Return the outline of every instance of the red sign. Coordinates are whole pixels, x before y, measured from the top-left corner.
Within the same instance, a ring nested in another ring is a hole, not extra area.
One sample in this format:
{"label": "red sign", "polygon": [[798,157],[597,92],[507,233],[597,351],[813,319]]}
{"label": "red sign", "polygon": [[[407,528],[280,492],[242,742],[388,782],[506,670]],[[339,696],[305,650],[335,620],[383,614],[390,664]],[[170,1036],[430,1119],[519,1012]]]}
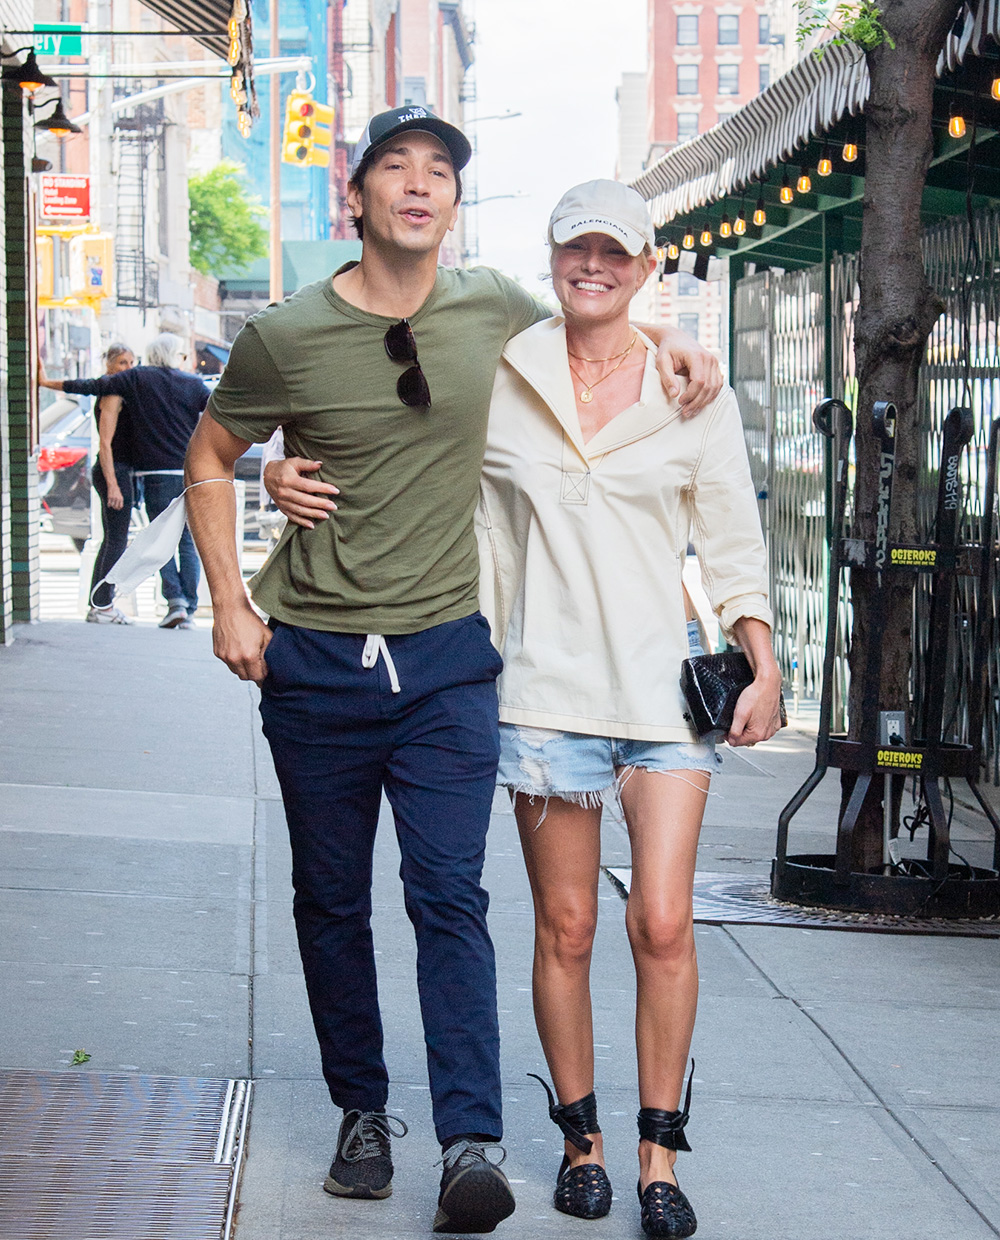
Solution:
{"label": "red sign", "polygon": [[90,218],[90,190],[89,177],[84,175],[41,174],[40,213],[47,218],[78,219]]}

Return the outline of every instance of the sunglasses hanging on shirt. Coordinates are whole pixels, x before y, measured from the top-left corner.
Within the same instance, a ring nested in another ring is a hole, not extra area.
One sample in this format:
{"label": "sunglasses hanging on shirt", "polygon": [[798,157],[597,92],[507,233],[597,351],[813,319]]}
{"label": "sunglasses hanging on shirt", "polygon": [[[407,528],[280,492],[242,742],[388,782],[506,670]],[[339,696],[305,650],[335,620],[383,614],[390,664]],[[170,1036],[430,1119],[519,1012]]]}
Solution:
{"label": "sunglasses hanging on shirt", "polygon": [[419,364],[416,345],[408,320],[404,318],[398,323],[391,326],[385,333],[384,342],[387,355],[394,362],[412,365],[400,375],[397,384],[397,394],[404,405],[415,408],[430,408],[431,398],[426,378]]}

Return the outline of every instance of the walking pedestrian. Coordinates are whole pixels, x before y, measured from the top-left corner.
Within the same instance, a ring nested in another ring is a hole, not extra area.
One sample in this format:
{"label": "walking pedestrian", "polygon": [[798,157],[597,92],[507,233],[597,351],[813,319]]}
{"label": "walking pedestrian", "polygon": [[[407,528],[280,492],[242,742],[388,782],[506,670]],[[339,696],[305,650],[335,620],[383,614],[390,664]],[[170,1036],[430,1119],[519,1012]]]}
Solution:
{"label": "walking pedestrian", "polygon": [[[188,452],[188,482],[230,477],[238,455],[282,426],[288,450],[320,473],[302,483],[328,519],[292,521],[251,588],[269,626],[249,607],[231,539],[236,507],[229,487],[200,485],[188,492],[189,514],[213,595],[215,652],[238,676],[261,683],[261,716],[279,777],[292,846],[295,917],[309,998],[331,1098],[345,1111],[325,1188],[334,1195],[386,1198],[392,1190],[390,1135],[406,1129],[385,1114],[388,1091],[370,926],[372,850],[382,790],[395,816],[406,908],[416,933],[420,998],[436,1133],[444,1154],[435,1232],[489,1232],[515,1209],[509,1183],[487,1152],[502,1136],[495,973],[481,874],[498,751],[495,680],[501,665],[477,603],[478,565],[473,523],[492,383],[504,343],[549,312],[496,271],[438,269],[440,243],[457,221],[462,169],[471,155],[465,136],[420,106],[374,116],[356,150],[348,201],[364,245],[361,260],[255,316],[243,329]],[[665,332],[660,361],[672,381],[674,361],[692,370],[691,405],[711,398],[719,385],[713,362],[690,342]]]}
{"label": "walking pedestrian", "polygon": [[100,442],[98,457],[93,466],[92,481],[100,499],[103,535],[92,573],[89,608],[85,619],[92,623],[127,625],[133,623],[114,603],[114,587],[104,582],[104,577],[126,549],[134,498],[132,417],[128,405],[123,405],[115,419],[106,419],[102,430],[100,415],[100,398],[107,392],[106,379],[134,367],[136,359],[133,351],[125,343],[110,343],[104,353],[105,375],[92,379],[49,379],[39,363],[38,386],[75,395],[85,395],[95,398],[94,406]]}
{"label": "walking pedestrian", "polygon": [[[184,459],[188,444],[208,401],[209,391],[199,377],[179,365],[186,359],[181,338],[166,331],[153,339],[146,350],[146,363],[106,379],[101,400],[101,419],[111,425],[120,417],[124,402],[131,411],[134,477],[140,481],[148,518],[152,521],[184,490]],[[185,525],[176,554],[160,569],[161,591],[168,608],[159,628],[191,628],[198,601],[200,562],[189,528]]]}
{"label": "walking pedestrian", "polygon": [[[646,1235],[680,1240],[696,1232],[696,1216],[673,1171],[677,1150],[686,1150],[690,1089],[682,1101],[685,1068],[695,1019],[698,984],[692,909],[697,842],[714,759],[715,738],[700,739],[689,726],[679,685],[681,660],[702,652],[701,633],[680,578],[690,534],[694,539],[712,605],[727,638],[739,641],[755,669],[754,683],[741,695],[727,741],[738,746],[765,740],[780,727],[780,674],[771,651],[766,558],[738,408],[728,387],[692,422],[661,389],[647,335],[629,320],[629,304],[655,267],[653,229],[642,197],[619,182],[598,180],[568,190],[550,218],[551,274],[563,316],[537,323],[507,343],[492,395],[478,519],[481,557],[480,601],[505,662],[499,683],[501,753],[497,780],[513,799],[536,914],[533,996],[537,1027],[558,1099],[548,1090],[551,1117],[566,1137],[553,1200],[558,1211],[586,1219],[604,1218],[613,1202],[597,1115],[589,971],[597,914],[601,810],[608,796],[619,802],[631,840],[632,864],[626,924],[636,969],[640,1220]],[[292,522],[318,513],[300,473],[309,463],[290,459],[270,468],[267,485]]]}

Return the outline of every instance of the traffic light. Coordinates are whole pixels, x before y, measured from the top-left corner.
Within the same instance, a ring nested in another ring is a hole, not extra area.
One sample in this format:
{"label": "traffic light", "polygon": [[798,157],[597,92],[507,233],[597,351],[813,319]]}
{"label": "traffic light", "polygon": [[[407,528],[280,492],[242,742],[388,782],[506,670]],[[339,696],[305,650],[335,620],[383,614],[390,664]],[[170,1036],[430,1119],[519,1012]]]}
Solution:
{"label": "traffic light", "polygon": [[289,94],[286,104],[286,118],[282,156],[284,162],[305,167],[308,163],[313,141],[313,116],[315,104],[307,91],[294,90]]}
{"label": "traffic light", "polygon": [[329,149],[332,137],[333,109],[314,100],[307,91],[294,90],[289,94],[286,104],[286,117],[282,155],[282,161],[299,166],[327,166],[330,160]]}
{"label": "traffic light", "polygon": [[325,167],[330,164],[330,147],[333,135],[334,108],[314,101],[313,127],[313,145],[308,161],[311,165]]}

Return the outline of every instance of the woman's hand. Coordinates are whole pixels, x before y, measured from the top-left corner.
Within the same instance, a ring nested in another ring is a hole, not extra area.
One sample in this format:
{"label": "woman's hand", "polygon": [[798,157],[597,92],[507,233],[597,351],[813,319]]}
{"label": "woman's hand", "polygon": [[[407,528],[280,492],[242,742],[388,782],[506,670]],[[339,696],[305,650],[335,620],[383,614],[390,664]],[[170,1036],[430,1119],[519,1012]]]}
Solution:
{"label": "woman's hand", "polygon": [[686,388],[679,396],[680,410],[683,416],[690,417],[703,410],[717,398],[723,386],[723,376],[718,360],[691,337],[677,328],[663,326],[656,356],[656,364],[666,393],[670,398],[676,397],[681,386],[676,376],[682,372],[689,378]]}
{"label": "woman's hand", "polygon": [[779,706],[781,687],[781,675],[770,672],[758,675],[739,697],[734,713],[733,725],[726,738],[728,744],[735,747],[748,746],[770,739],[782,726]]}
{"label": "woman's hand", "polygon": [[263,474],[263,484],[268,494],[288,520],[307,529],[315,529],[315,521],[325,521],[338,506],[328,497],[340,494],[337,487],[307,476],[321,468],[322,462],[295,457],[267,462]]}
{"label": "woman's hand", "polygon": [[780,703],[782,676],[773,653],[769,626],[757,617],[742,617],[735,622],[734,627],[737,640],[750,661],[755,677],[753,683],[744,690],[737,701],[732,728],[725,739],[733,747],[750,746],[771,737],[781,728]]}
{"label": "woman's hand", "polygon": [[116,481],[115,483],[108,483],[108,506],[113,509],[120,510],[124,507],[124,498],[122,492]]}

